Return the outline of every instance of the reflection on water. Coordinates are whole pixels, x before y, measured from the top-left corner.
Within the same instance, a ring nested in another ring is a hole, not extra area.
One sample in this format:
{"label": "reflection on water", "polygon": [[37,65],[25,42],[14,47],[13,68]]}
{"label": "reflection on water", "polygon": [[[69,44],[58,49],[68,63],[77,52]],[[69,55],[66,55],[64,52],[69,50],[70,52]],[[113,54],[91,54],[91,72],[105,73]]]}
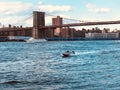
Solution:
{"label": "reflection on water", "polygon": [[[116,41],[77,41],[72,42],[71,41],[67,42],[48,42],[34,43],[16,42],[10,42],[0,43],[1,46],[0,49],[0,90],[101,90],[114,89],[112,90],[120,89],[120,56],[120,43]],[[75,51],[75,55],[72,56],[67,58],[62,58],[61,56],[62,52],[66,51],[67,50]]]}

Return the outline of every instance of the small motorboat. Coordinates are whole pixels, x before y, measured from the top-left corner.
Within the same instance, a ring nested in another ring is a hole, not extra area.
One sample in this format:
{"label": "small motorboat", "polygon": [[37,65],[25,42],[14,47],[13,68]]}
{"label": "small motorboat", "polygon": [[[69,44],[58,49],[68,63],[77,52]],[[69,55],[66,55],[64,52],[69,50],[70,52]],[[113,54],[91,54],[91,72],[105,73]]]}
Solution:
{"label": "small motorboat", "polygon": [[76,53],[73,51],[67,51],[63,53],[62,56],[63,57],[69,57],[74,54]]}

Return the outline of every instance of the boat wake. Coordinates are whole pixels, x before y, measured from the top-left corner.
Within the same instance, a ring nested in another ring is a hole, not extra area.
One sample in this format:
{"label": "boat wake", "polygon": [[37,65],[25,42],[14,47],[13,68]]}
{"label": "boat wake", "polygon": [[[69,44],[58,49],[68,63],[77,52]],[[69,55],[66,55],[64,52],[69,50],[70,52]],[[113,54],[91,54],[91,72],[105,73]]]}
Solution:
{"label": "boat wake", "polygon": [[30,38],[27,40],[25,41],[28,43],[35,43],[42,42],[46,42],[46,39],[35,39],[31,37],[32,38]]}
{"label": "boat wake", "polygon": [[98,51],[88,51],[84,52],[76,52],[75,56],[76,55],[80,55],[91,54],[92,54],[100,52]]}
{"label": "boat wake", "polygon": [[116,53],[120,51],[120,50],[116,49],[118,50],[99,50],[89,51],[77,52],[76,51],[75,55],[79,55],[92,54],[103,54]]}

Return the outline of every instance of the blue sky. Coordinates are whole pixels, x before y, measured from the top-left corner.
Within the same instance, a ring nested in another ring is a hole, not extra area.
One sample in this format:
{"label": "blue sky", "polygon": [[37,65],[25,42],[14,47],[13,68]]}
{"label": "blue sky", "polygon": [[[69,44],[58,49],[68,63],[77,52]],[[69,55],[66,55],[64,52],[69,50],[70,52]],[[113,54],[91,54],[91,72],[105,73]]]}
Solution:
{"label": "blue sky", "polygon": [[[3,23],[6,27],[9,24],[15,25],[32,26],[32,11],[34,10],[39,11],[43,11],[47,13],[52,15],[57,16],[59,15],[63,17],[68,18],[74,19],[82,21],[103,21],[116,20],[120,20],[120,14],[119,10],[120,6],[120,0],[0,0],[0,21],[3,26]],[[120,26],[120,25],[108,25],[103,26],[98,26],[98,27],[102,28],[104,27],[113,29],[118,28],[119,30]],[[51,18],[54,18],[50,16],[46,16],[46,25],[51,23]],[[68,20],[70,21],[66,23],[73,23],[78,21],[74,21]],[[86,28],[90,28],[95,27],[97,26],[91,26],[89,27],[84,27]],[[80,26],[79,28],[81,28]]]}

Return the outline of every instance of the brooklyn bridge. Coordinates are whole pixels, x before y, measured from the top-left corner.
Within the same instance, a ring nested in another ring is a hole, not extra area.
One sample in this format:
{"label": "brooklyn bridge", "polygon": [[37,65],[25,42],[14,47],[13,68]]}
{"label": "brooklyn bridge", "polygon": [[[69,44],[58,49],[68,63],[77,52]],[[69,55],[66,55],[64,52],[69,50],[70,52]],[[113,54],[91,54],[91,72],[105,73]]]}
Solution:
{"label": "brooklyn bridge", "polygon": [[[62,38],[62,35],[66,34],[65,30],[71,28],[69,27],[78,26],[84,26],[97,25],[101,25],[116,24],[120,24],[120,23],[119,19],[118,21],[109,21],[93,22],[87,22],[89,21],[85,22],[73,23],[64,24],[63,22],[63,18],[59,16],[55,17],[57,18],[52,18],[52,25],[45,25],[45,14],[46,14],[45,12],[33,11],[33,26],[31,27],[21,27],[23,26],[17,27],[11,27],[11,25],[8,26],[10,27],[6,27],[0,28],[0,37],[5,36],[29,36],[37,39],[46,38],[46,37],[50,38],[54,37],[55,31],[56,30],[58,30],[61,34],[60,34]],[[65,34],[62,34],[63,32]]]}

